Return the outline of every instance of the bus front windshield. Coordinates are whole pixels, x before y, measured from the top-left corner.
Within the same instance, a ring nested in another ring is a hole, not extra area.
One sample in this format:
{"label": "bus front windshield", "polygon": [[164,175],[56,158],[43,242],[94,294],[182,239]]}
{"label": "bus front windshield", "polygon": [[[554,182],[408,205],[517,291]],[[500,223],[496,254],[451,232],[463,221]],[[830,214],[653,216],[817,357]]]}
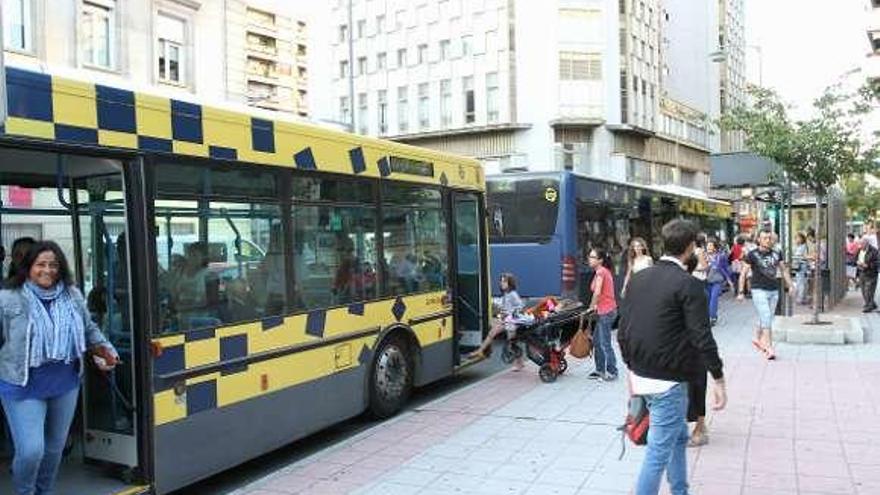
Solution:
{"label": "bus front windshield", "polygon": [[559,179],[552,177],[541,178],[531,177],[489,177],[487,181],[488,195],[487,199],[490,224],[490,242],[496,243],[511,242],[538,242],[547,241],[554,233],[556,226],[558,207],[561,197],[559,189]]}

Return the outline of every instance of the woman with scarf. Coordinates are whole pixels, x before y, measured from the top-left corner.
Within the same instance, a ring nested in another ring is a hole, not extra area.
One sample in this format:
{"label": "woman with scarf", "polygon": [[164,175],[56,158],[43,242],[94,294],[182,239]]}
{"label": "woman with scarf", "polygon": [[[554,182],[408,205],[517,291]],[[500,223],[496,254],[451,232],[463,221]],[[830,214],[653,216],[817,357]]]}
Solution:
{"label": "woman with scarf", "polygon": [[0,398],[12,435],[15,451],[12,467],[13,484],[16,495],[38,495],[52,491],[71,423],[75,413],[86,350],[90,351],[95,364],[103,371],[111,371],[118,361],[118,354],[92,320],[83,295],[74,284],[68,263],[60,247],[54,241],[37,242],[28,252],[8,287],[0,292]]}

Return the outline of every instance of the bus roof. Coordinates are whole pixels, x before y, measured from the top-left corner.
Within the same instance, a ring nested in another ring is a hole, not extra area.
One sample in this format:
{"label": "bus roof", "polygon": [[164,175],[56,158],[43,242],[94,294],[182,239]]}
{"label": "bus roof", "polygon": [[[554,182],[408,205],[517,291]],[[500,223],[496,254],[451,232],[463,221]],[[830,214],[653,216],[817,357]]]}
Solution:
{"label": "bus roof", "polygon": [[703,201],[720,205],[729,205],[728,202],[711,198],[698,192],[677,186],[663,186],[635,184],[613,180],[605,178],[599,178],[575,172],[546,172],[537,171],[533,172],[520,172],[487,175],[487,180],[507,178],[530,177],[549,177],[554,176],[561,177],[561,174],[566,173],[574,177],[602,183],[624,186],[656,192]]}
{"label": "bus roof", "polygon": [[203,105],[192,99],[163,96],[20,68],[6,66],[8,116],[4,132],[7,136],[37,139],[103,149],[107,148],[183,155],[287,167],[369,177],[376,177],[484,191],[483,169],[476,160],[394,142],[347,133],[296,120],[281,114],[269,116],[267,112],[232,110],[216,105]]}

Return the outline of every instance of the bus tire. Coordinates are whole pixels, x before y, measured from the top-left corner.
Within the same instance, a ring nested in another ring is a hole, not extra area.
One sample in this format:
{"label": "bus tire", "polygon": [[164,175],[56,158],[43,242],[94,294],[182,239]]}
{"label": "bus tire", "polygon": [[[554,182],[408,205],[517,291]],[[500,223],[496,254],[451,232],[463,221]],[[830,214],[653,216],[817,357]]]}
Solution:
{"label": "bus tire", "polygon": [[413,361],[407,341],[399,334],[393,334],[382,341],[375,355],[370,373],[370,381],[369,392],[370,396],[369,411],[375,418],[384,419],[390,417],[399,412],[409,398],[413,386],[414,370]]}

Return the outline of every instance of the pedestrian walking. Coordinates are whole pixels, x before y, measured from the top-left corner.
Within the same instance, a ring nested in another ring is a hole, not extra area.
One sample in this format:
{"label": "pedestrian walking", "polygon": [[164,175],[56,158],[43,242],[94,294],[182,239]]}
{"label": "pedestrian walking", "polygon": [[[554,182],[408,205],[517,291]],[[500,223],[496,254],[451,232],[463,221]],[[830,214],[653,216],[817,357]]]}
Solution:
{"label": "pedestrian walking", "polygon": [[635,237],[631,239],[629,247],[627,251],[627,270],[621,294],[624,295],[629,282],[633,274],[653,265],[653,259],[647,249],[647,244],[642,237]]}
{"label": "pedestrian walking", "polygon": [[719,247],[718,241],[714,239],[707,241],[706,250],[707,269],[706,282],[706,291],[709,302],[709,309],[710,325],[714,326],[717,322],[718,318],[718,303],[723,289],[725,285],[729,286],[733,291],[735,286],[729,268],[727,256]]}
{"label": "pedestrian walking", "polygon": [[795,273],[796,301],[800,304],[804,305],[808,304],[808,294],[807,292],[810,262],[808,258],[808,248],[806,235],[802,232],[798,232],[796,236],[794,253],[793,254],[793,266]]}
{"label": "pedestrian walking", "polygon": [[[758,323],[752,343],[769,361],[776,358],[772,337],[772,324],[779,297],[780,282],[776,275],[781,274],[790,293],[794,296],[796,288],[791,280],[788,268],[784,262],[781,253],[773,249],[773,233],[765,230],[760,232],[758,236],[758,247],[749,253],[744,261],[744,272],[745,276],[751,275],[751,289],[753,303],[758,315]],[[737,298],[740,301],[744,300],[744,285],[741,281],[739,285],[739,294]]]}
{"label": "pedestrian walking", "polygon": [[876,310],[877,306],[874,299],[878,277],[878,265],[880,265],[880,254],[877,249],[871,244],[867,235],[860,240],[860,250],[857,255],[857,264],[864,303],[862,311],[866,313]]}
{"label": "pedestrian walking", "polygon": [[847,241],[845,247],[845,255],[846,271],[848,282],[848,290],[853,290],[858,286],[857,273],[858,275],[857,262],[857,256],[860,249],[860,242],[855,239],[855,236],[852,232],[847,235]]}
{"label": "pedestrian walking", "polygon": [[735,240],[728,259],[730,263],[731,271],[735,284],[739,284],[739,279],[742,267],[742,258],[744,255],[745,237],[742,235],[738,235]]}
{"label": "pedestrian walking", "polygon": [[663,226],[662,233],[665,254],[654,266],[635,275],[632,279],[628,296],[622,301],[620,326],[618,338],[623,358],[630,370],[629,379],[630,393],[643,396],[648,404],[650,425],[646,451],[635,489],[635,495],[658,495],[662,476],[665,470],[672,495],[688,495],[686,446],[688,442],[688,429],[686,421],[688,398],[688,383],[697,380],[709,370],[714,380],[712,406],[716,411],[726,406],[727,398],[723,377],[723,366],[716,343],[710,331],[707,300],[702,283],[686,272],[686,261],[693,256],[696,245],[697,229],[691,221],[676,219]]}
{"label": "pedestrian walking", "polygon": [[618,375],[616,360],[611,337],[612,327],[617,317],[617,306],[614,283],[612,275],[613,267],[610,257],[604,249],[594,248],[589,252],[588,263],[595,273],[590,288],[592,293],[591,302],[589,308],[597,313],[598,319],[594,333],[594,354],[595,370],[588,375],[590,379],[600,379],[606,381],[614,381]]}

